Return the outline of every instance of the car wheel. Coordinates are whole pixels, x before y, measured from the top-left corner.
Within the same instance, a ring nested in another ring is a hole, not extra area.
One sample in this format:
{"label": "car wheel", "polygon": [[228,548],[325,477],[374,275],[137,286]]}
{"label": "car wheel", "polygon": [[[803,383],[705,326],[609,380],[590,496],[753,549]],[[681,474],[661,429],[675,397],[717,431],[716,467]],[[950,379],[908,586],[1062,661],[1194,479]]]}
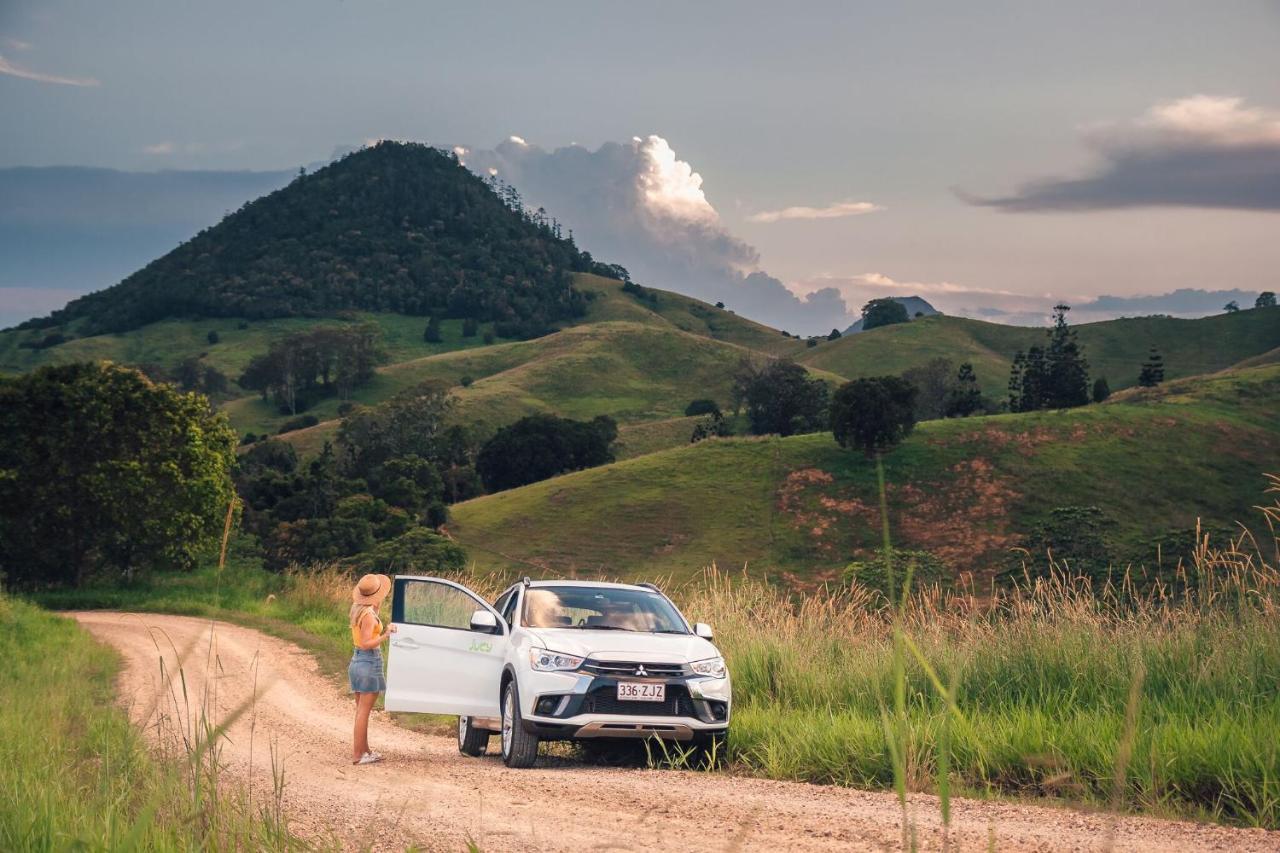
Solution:
{"label": "car wheel", "polygon": [[727,763],[727,737],[725,732],[714,732],[710,734],[696,736],[692,743],[693,753],[690,757],[690,766],[697,769],[715,770]]}
{"label": "car wheel", "polygon": [[539,738],[523,729],[517,686],[513,678],[503,690],[502,703],[502,753],[504,764],[512,768],[527,768],[532,766],[536,760]]}
{"label": "car wheel", "polygon": [[471,717],[462,716],[458,717],[458,747],[460,752],[465,755],[476,757],[484,755],[487,749],[490,735],[490,731],[476,728],[473,724]]}

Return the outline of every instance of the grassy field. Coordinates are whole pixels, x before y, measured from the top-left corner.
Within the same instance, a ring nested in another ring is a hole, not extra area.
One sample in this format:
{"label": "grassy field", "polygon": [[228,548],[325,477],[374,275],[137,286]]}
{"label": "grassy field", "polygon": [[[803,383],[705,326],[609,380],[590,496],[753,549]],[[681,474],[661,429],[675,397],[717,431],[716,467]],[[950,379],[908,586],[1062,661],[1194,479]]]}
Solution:
{"label": "grassy field", "polygon": [[[1167,379],[1220,371],[1241,361],[1280,346],[1280,310],[1254,309],[1191,320],[1160,317],[1130,318],[1074,326],[1094,378],[1105,376],[1113,390],[1135,385],[1141,365],[1153,343],[1163,355]],[[796,357],[803,363],[851,378],[898,373],[937,357],[972,362],[983,392],[998,401],[1006,397],[1010,365],[1015,352],[1046,343],[1044,330],[991,323],[957,317],[933,316],[850,336],[803,351]]]}
{"label": "grassy field", "polygon": [[98,644],[71,621],[0,593],[0,748],[0,850],[292,850],[304,846],[289,831],[278,810],[249,805],[239,790],[230,788],[209,765],[207,739],[186,752],[164,756],[154,755],[116,704],[113,685],[117,662],[114,652]]}
{"label": "grassy field", "polygon": [[[1174,528],[1190,530],[1199,518],[1209,527],[1251,517],[1263,485],[1262,472],[1280,470],[1280,366],[1268,366],[1167,383],[1156,389],[1124,392],[1107,404],[1066,411],[927,422],[886,459],[891,517],[901,547],[931,551],[957,571],[974,571],[980,579],[1008,562],[1010,549],[1056,506],[1099,506],[1112,521],[1111,538],[1126,551]],[[793,572],[803,580],[829,579],[853,557],[877,546],[879,525],[873,465],[862,455],[840,449],[828,433],[788,438],[731,438],[678,447],[454,505],[449,529],[484,569],[604,573],[622,576],[688,575],[695,567],[712,563]]]}
{"label": "grassy field", "polygon": [[[795,597],[753,575],[707,569],[669,590],[689,619],[711,623],[734,677],[735,709],[727,759],[738,773],[870,788],[1034,798],[1280,829],[1280,705],[1275,700],[1280,687],[1280,576],[1276,562],[1280,540],[1206,541],[1187,570],[1197,583],[1152,595],[1121,586],[1099,588],[1063,572],[990,599],[917,587],[899,608],[856,584]],[[158,578],[128,590],[84,590],[41,597],[48,605],[121,608],[220,616],[300,642],[336,677],[348,647],[344,615],[352,577],[331,566],[271,576],[238,556],[221,576],[209,568],[190,575]],[[504,587],[503,577],[474,570],[460,580],[491,600]],[[438,720],[409,718],[414,727],[440,728]],[[1280,522],[1280,503],[1266,511]]]}

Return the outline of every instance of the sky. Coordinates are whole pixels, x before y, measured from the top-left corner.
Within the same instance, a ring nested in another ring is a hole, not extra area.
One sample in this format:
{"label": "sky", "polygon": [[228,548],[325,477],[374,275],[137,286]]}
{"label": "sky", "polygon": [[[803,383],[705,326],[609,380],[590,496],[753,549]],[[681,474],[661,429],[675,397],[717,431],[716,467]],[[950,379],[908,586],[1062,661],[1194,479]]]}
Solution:
{"label": "sky", "polygon": [[[0,194],[0,250],[27,253],[0,271],[0,319],[50,310],[66,294],[100,288],[234,208],[235,195],[266,190],[282,175],[379,138],[410,139],[460,149],[476,171],[496,170],[577,230],[588,250],[633,267],[655,285],[724,299],[752,316],[809,333],[845,323],[872,296],[920,294],[944,311],[1010,322],[1041,323],[1050,305],[1066,299],[1080,320],[1127,313],[1206,313],[1222,294],[1280,290],[1280,5],[1274,2],[876,3],[583,2],[454,4],[365,0],[34,2],[3,0],[0,13],[0,188],[34,177],[13,167],[89,166],[131,172],[226,172],[225,177],[185,183],[186,203],[159,205],[127,179],[113,191],[148,224],[124,233],[108,211],[88,223],[74,185],[59,208],[36,212],[14,192]],[[67,172],[38,172],[35,179],[66,182]]]}

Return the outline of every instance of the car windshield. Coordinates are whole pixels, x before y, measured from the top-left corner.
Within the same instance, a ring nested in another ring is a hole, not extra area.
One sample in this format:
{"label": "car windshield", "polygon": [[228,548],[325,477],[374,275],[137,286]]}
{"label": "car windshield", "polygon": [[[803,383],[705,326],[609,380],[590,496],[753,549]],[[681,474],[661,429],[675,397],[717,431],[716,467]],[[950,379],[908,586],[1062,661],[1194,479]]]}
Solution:
{"label": "car windshield", "polygon": [[688,628],[669,600],[659,594],[643,590],[621,588],[557,586],[531,588],[526,592],[522,621],[525,626],[535,628],[558,628],[688,634]]}

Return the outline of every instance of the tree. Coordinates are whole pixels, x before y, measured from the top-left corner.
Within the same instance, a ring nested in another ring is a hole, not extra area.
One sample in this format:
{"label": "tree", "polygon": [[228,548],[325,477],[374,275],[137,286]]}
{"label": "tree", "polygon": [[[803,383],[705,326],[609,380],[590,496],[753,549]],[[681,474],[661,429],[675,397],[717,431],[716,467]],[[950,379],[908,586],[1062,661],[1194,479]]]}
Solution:
{"label": "tree", "polygon": [[1263,291],[1257,298],[1255,302],[1255,308],[1273,308],[1277,306],[1277,298],[1275,293],[1270,291]]}
{"label": "tree", "polygon": [[1227,313],[1237,313],[1240,309],[1237,300],[1231,300],[1224,305],[1224,311]]}
{"label": "tree", "polygon": [[720,409],[718,405],[714,400],[703,398],[692,400],[684,411],[685,416],[690,416],[720,414]]}
{"label": "tree", "polygon": [[939,357],[902,372],[902,377],[916,388],[915,405],[915,414],[918,421],[938,419],[946,415],[947,406],[952,394],[956,388],[956,377],[954,364],[948,359]]}
{"label": "tree", "polygon": [[981,392],[978,386],[975,372],[971,363],[966,362],[961,364],[954,384],[947,398],[944,414],[948,417],[966,417],[980,411],[985,407]]}
{"label": "tree", "polygon": [[785,436],[820,430],[824,422],[829,392],[825,381],[810,378],[805,368],[791,361],[777,359],[767,361],[761,368],[747,360],[741,361],[734,378],[734,398],[744,403],[751,430],[756,435],[773,434]]}
{"label": "tree", "polygon": [[567,472],[605,464],[614,460],[612,445],[617,436],[617,426],[611,417],[600,416],[589,422],[564,419],[551,415],[533,415],[521,419],[497,432],[482,448],[477,459],[476,468],[487,489],[492,492],[513,488],[546,479]]}
{"label": "tree", "polygon": [[1109,397],[1111,392],[1107,381],[1105,377],[1099,377],[1094,383],[1092,393],[1092,398],[1094,403],[1100,403],[1104,401]]}
{"label": "tree", "polygon": [[1011,368],[1009,388],[1009,406],[1011,411],[1024,412],[1053,408],[1068,408],[1086,404],[1089,400],[1088,363],[1080,348],[1074,331],[1067,325],[1065,317],[1070,306],[1061,304],[1054,307],[1054,324],[1048,333],[1048,343],[1046,347],[1031,346],[1025,354],[1020,351],[1015,355]]}
{"label": "tree", "polygon": [[1153,387],[1161,383],[1164,378],[1164,367],[1162,357],[1154,345],[1149,350],[1147,361],[1142,364],[1138,382],[1140,387]]}
{"label": "tree", "polygon": [[732,434],[731,428],[720,411],[716,410],[706,418],[698,422],[691,434],[690,443],[695,443],[713,437],[726,437]]}
{"label": "tree", "polygon": [[442,343],[441,324],[439,317],[433,313],[429,319],[428,323],[424,332],[424,342],[429,343]]}
{"label": "tree", "polygon": [[128,577],[153,570],[177,570],[191,568],[200,554],[218,542],[234,493],[229,473],[235,458],[236,435],[223,416],[214,413],[205,397],[151,381],[137,371],[104,362],[47,366],[20,377],[0,378],[0,573],[12,587],[79,585],[93,576]]}
{"label": "tree", "polygon": [[827,341],[833,341],[838,339],[842,337],[842,333],[837,329],[833,328],[827,336]]}
{"label": "tree", "polygon": [[909,322],[910,318],[906,309],[902,304],[891,298],[879,298],[868,301],[862,308],[862,327],[864,331],[887,325]]}
{"label": "tree", "polygon": [[478,323],[476,319],[472,317],[468,317],[464,319],[462,329],[462,336],[465,338],[475,337],[478,333]]}
{"label": "tree", "polygon": [[220,342],[220,334],[215,330],[210,330],[206,337],[208,344],[214,345]]}
{"label": "tree", "polygon": [[344,452],[341,468],[351,476],[366,477],[376,468],[395,458],[413,456],[436,461],[442,456],[440,438],[443,431],[445,417],[450,408],[449,394],[450,386],[443,382],[427,381],[377,406],[360,409],[341,422],[337,442]]}
{"label": "tree", "polygon": [[914,411],[915,387],[901,377],[883,376],[853,380],[840,387],[833,398],[831,408],[831,428],[836,440],[842,447],[860,449],[869,457],[888,450],[900,443],[914,428],[916,421]]}

